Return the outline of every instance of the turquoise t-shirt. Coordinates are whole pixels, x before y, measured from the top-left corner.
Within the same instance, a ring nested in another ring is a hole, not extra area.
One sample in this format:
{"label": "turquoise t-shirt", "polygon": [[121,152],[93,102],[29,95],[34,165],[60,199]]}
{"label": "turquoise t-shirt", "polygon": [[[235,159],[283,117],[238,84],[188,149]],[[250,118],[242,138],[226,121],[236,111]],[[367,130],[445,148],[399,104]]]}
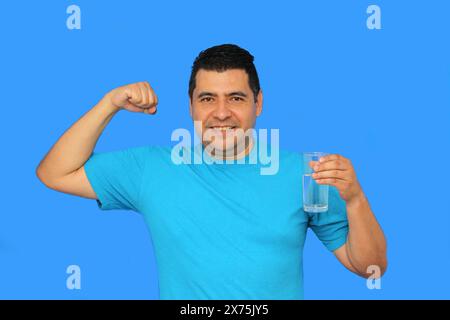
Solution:
{"label": "turquoise t-shirt", "polygon": [[[336,188],[330,185],[328,213],[305,213],[302,208],[302,154],[280,150],[278,173],[271,175],[261,175],[262,164],[175,164],[171,159],[171,147],[146,146],[112,152],[94,153],[85,164],[86,174],[98,198],[97,203],[102,210],[119,209],[131,210],[141,213],[146,222],[152,237],[158,270],[160,294],[160,299],[303,299],[303,249],[308,227],[312,229],[328,250],[334,251],[345,243],[348,231],[348,224],[345,203],[340,197]],[[246,160],[254,154],[257,148],[253,148]],[[197,153],[204,148],[192,148]]]}

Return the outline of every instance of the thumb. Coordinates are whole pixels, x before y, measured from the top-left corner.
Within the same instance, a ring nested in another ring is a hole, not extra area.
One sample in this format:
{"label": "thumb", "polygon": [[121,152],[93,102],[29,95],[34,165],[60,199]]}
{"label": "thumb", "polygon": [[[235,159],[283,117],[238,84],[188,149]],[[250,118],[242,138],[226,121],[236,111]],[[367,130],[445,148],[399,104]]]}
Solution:
{"label": "thumb", "polygon": [[318,161],[311,161],[310,160],[309,165],[312,169],[315,165],[316,163],[317,165]]}
{"label": "thumb", "polygon": [[143,109],[136,106],[130,102],[128,102],[130,101],[126,102],[123,108],[129,111],[134,112],[142,112],[143,110]]}
{"label": "thumb", "polygon": [[156,114],[157,110],[156,104],[155,106],[151,106],[153,107],[142,109],[145,111],[142,111],[146,114],[150,114],[152,115]]}

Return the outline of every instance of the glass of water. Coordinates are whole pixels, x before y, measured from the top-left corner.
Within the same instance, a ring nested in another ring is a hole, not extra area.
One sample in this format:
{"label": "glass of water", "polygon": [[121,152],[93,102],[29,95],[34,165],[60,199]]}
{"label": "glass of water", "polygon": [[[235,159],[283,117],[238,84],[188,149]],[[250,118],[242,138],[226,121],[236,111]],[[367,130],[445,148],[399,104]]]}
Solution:
{"label": "glass of water", "polygon": [[328,201],[329,185],[323,185],[317,184],[315,180],[313,179],[312,174],[314,171],[309,164],[312,161],[317,161],[328,153],[320,152],[304,152],[303,155],[303,169],[304,167],[303,176],[303,208],[305,212],[317,213],[322,212],[328,211]]}

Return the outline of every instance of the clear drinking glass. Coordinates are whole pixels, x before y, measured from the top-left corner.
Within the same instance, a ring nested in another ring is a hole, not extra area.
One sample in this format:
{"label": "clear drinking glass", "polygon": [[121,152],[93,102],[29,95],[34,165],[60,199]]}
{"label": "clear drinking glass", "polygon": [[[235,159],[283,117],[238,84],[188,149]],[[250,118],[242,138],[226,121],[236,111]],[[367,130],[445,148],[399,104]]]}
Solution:
{"label": "clear drinking glass", "polygon": [[310,161],[317,161],[328,153],[320,152],[304,152],[303,155],[303,165],[304,169],[303,174],[303,208],[305,212],[315,213],[328,211],[328,202],[329,186],[317,184],[315,180],[312,178],[312,174],[314,171],[309,165]]}

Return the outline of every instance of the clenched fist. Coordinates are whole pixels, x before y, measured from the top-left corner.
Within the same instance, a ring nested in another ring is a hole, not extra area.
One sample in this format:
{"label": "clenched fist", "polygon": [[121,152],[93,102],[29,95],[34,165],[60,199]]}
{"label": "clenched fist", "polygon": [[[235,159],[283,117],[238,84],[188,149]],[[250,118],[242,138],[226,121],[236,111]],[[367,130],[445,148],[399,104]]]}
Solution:
{"label": "clenched fist", "polygon": [[112,104],[116,107],[121,109],[125,109],[132,112],[142,112],[148,114],[155,114],[157,109],[158,99],[155,93],[148,82],[139,82],[119,87],[106,94]]}

